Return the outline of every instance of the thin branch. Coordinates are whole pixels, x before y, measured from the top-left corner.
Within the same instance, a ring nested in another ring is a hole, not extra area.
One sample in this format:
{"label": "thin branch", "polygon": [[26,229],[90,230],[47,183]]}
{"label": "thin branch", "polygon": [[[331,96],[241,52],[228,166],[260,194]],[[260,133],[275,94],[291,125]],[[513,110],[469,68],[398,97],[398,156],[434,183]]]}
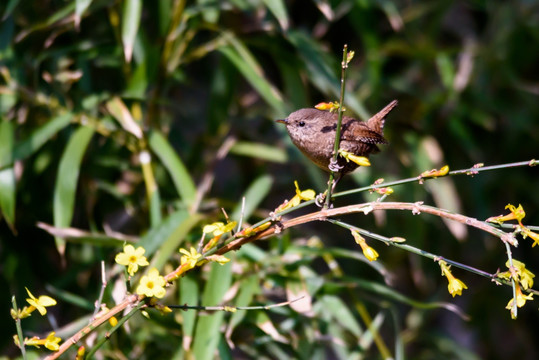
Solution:
{"label": "thin branch", "polygon": [[329,208],[331,201],[334,179],[335,174],[333,169],[331,165],[333,164],[337,167],[337,162],[338,152],[340,144],[342,119],[344,110],[345,80],[346,70],[348,66],[347,58],[348,52],[348,48],[346,43],[343,48],[343,56],[341,64],[341,84],[339,105],[338,112],[338,118],[335,137],[333,155],[329,165],[330,175],[329,174],[328,186],[325,204],[323,208],[325,209]]}
{"label": "thin branch", "polygon": [[268,310],[272,308],[286,306],[298,301],[304,298],[306,296],[301,296],[301,297],[287,301],[275,304],[268,305],[254,306],[246,306],[242,307],[232,306],[202,306],[180,305],[168,305],[166,306],[172,309],[189,310],[221,311],[233,312],[237,310]]}
{"label": "thin branch", "polygon": [[105,289],[107,285],[106,275],[105,270],[105,262],[101,260],[101,270],[102,284],[99,296],[95,303],[95,309],[91,319],[90,322],[95,319],[96,316],[100,310],[102,301],[104,294]]}
{"label": "thin branch", "polygon": [[114,307],[108,312],[104,314],[96,319],[92,321],[92,323],[86,326],[70,338],[65,340],[59,348],[59,350],[46,357],[45,360],[51,360],[56,359],[59,357],[73,345],[79,342],[82,338],[90,333],[109,319],[119,313],[120,313],[129,306],[137,306],[135,305],[145,297],[134,294],[128,296],[119,304]]}

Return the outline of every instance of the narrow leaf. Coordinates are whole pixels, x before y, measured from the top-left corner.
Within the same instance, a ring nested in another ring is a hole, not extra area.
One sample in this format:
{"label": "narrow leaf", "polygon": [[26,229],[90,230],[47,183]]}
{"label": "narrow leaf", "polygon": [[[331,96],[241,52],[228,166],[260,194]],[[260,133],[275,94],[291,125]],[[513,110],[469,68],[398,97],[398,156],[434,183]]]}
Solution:
{"label": "narrow leaf", "polygon": [[[186,276],[179,281],[179,293],[180,304],[194,305],[198,304],[199,298],[198,296],[199,292],[198,282],[191,276]],[[182,313],[182,328],[183,332],[182,341],[182,346],[184,350],[188,351],[191,347],[194,331],[197,312],[195,311],[186,311]]]}
{"label": "narrow leaf", "polygon": [[225,32],[225,37],[231,45],[218,48],[234,65],[237,69],[246,79],[267,103],[274,109],[278,116],[284,116],[283,102],[282,97],[278,90],[267,80],[260,65],[246,46],[233,36]]}
{"label": "narrow leaf", "polygon": [[143,137],[142,130],[140,126],[133,118],[130,112],[122,100],[118,97],[114,97],[106,103],[106,108],[115,119],[121,124],[124,129],[140,139]]}
{"label": "narrow leaf", "polygon": [[[224,318],[225,312],[219,311],[207,316],[199,317],[196,328],[193,347],[193,354],[195,359],[209,359],[214,358],[214,353],[217,348],[221,334],[221,328]],[[205,286],[202,298],[202,305],[208,306],[220,304],[224,295],[230,286],[232,277],[232,268],[231,264],[220,265],[217,263],[212,263],[208,281]]]}
{"label": "narrow leaf", "polygon": [[278,147],[260,143],[250,142],[237,142],[231,147],[230,153],[238,155],[247,156],[255,158],[274,162],[279,163],[285,163],[288,158],[285,150]]}
{"label": "narrow leaf", "polygon": [[124,54],[126,62],[130,64],[131,60],[136,37],[140,23],[141,14],[142,10],[142,0],[124,0],[123,14],[122,23],[122,39],[124,50]]}
{"label": "narrow leaf", "polygon": [[[54,227],[68,227],[71,223],[74,211],[75,196],[82,158],[91,139],[95,129],[83,126],[77,129],[69,141],[60,160],[54,193],[53,211],[54,215]],[[63,255],[65,248],[65,240],[59,237],[55,237],[56,243],[59,253]]]}
{"label": "narrow leaf", "polygon": [[[13,165],[0,169],[0,210],[7,223],[14,233],[16,192],[15,175]],[[2,120],[0,123],[0,145],[0,162],[8,164],[12,163],[13,154],[14,132],[14,127],[11,121]]]}
{"label": "narrow leaf", "polygon": [[148,139],[150,148],[157,156],[169,172],[179,195],[188,206],[192,204],[196,195],[196,187],[187,169],[181,159],[174,150],[170,144],[160,132],[154,130],[149,135]]}
{"label": "narrow leaf", "polygon": [[282,30],[285,31],[289,28],[289,21],[288,16],[284,2],[281,0],[262,0],[266,6],[277,19],[278,20]]}
{"label": "narrow leaf", "polygon": [[[26,158],[34,153],[38,150],[48,141],[61,130],[71,123],[70,122],[73,116],[71,113],[66,113],[54,118],[38,128],[26,139],[16,144],[13,151],[13,160],[21,160]],[[6,165],[0,159],[0,167]]]}

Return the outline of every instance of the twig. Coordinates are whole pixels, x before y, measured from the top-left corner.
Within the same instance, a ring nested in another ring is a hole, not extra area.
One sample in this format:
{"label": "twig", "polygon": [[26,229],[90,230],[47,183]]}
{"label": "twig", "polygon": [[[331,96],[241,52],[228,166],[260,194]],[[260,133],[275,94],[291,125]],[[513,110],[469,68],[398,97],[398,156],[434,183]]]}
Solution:
{"label": "twig", "polygon": [[105,262],[101,260],[101,270],[102,284],[99,296],[95,303],[95,308],[94,312],[90,321],[90,323],[93,321],[100,310],[101,305],[105,289],[107,285],[106,275],[105,270]]}
{"label": "twig", "polygon": [[[21,320],[18,316],[15,321],[16,323],[17,335],[19,339],[19,346],[21,350],[21,354],[24,360],[26,360],[27,359],[25,347],[23,334],[22,329]],[[19,312],[16,301],[16,298],[13,294],[12,299],[12,307],[16,314],[20,313]]]}
{"label": "twig", "polygon": [[275,304],[268,305],[254,306],[243,306],[245,307],[237,306],[239,307],[233,306],[205,306],[183,305],[168,305],[166,306],[172,309],[189,310],[221,311],[225,311],[248,310],[267,310],[272,308],[286,306],[298,301],[304,298],[306,296],[301,296],[301,297],[287,301]]}
{"label": "twig", "polygon": [[85,336],[107,321],[112,317],[121,312],[129,306],[135,305],[145,297],[134,294],[128,296],[119,304],[114,307],[108,312],[104,314],[96,319],[92,321],[93,322],[80,330],[74,335],[68,339],[64,341],[57,351],[46,357],[45,360],[51,360],[56,359],[60,356],[72,346],[81,340]]}
{"label": "twig", "polygon": [[[348,50],[347,44],[345,44],[343,50],[343,56],[341,66],[341,84],[339,105],[338,112],[338,118],[335,137],[333,155],[330,165],[333,164],[337,165],[338,149],[339,151],[341,132],[341,128],[343,113],[345,89],[345,78],[346,70],[348,66],[347,58]],[[331,203],[332,192],[333,188],[334,178],[334,172],[333,167],[329,166],[330,171],[326,200],[323,209],[328,209]]]}

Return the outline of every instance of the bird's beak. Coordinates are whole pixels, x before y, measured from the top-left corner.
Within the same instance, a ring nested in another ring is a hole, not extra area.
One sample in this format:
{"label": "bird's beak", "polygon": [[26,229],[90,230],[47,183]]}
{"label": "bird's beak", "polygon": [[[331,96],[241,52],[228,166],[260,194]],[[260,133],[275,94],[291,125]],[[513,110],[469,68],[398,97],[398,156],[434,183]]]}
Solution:
{"label": "bird's beak", "polygon": [[276,122],[283,123],[283,124],[287,124],[287,119],[279,119],[277,120],[276,121]]}

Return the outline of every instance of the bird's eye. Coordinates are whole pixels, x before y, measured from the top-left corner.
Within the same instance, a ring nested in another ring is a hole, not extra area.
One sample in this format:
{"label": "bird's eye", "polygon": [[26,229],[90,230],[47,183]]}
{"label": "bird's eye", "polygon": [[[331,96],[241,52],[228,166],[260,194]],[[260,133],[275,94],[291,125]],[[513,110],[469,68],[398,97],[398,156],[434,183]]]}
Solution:
{"label": "bird's eye", "polygon": [[300,127],[301,127],[305,126],[305,122],[303,121],[301,121],[298,123]]}

